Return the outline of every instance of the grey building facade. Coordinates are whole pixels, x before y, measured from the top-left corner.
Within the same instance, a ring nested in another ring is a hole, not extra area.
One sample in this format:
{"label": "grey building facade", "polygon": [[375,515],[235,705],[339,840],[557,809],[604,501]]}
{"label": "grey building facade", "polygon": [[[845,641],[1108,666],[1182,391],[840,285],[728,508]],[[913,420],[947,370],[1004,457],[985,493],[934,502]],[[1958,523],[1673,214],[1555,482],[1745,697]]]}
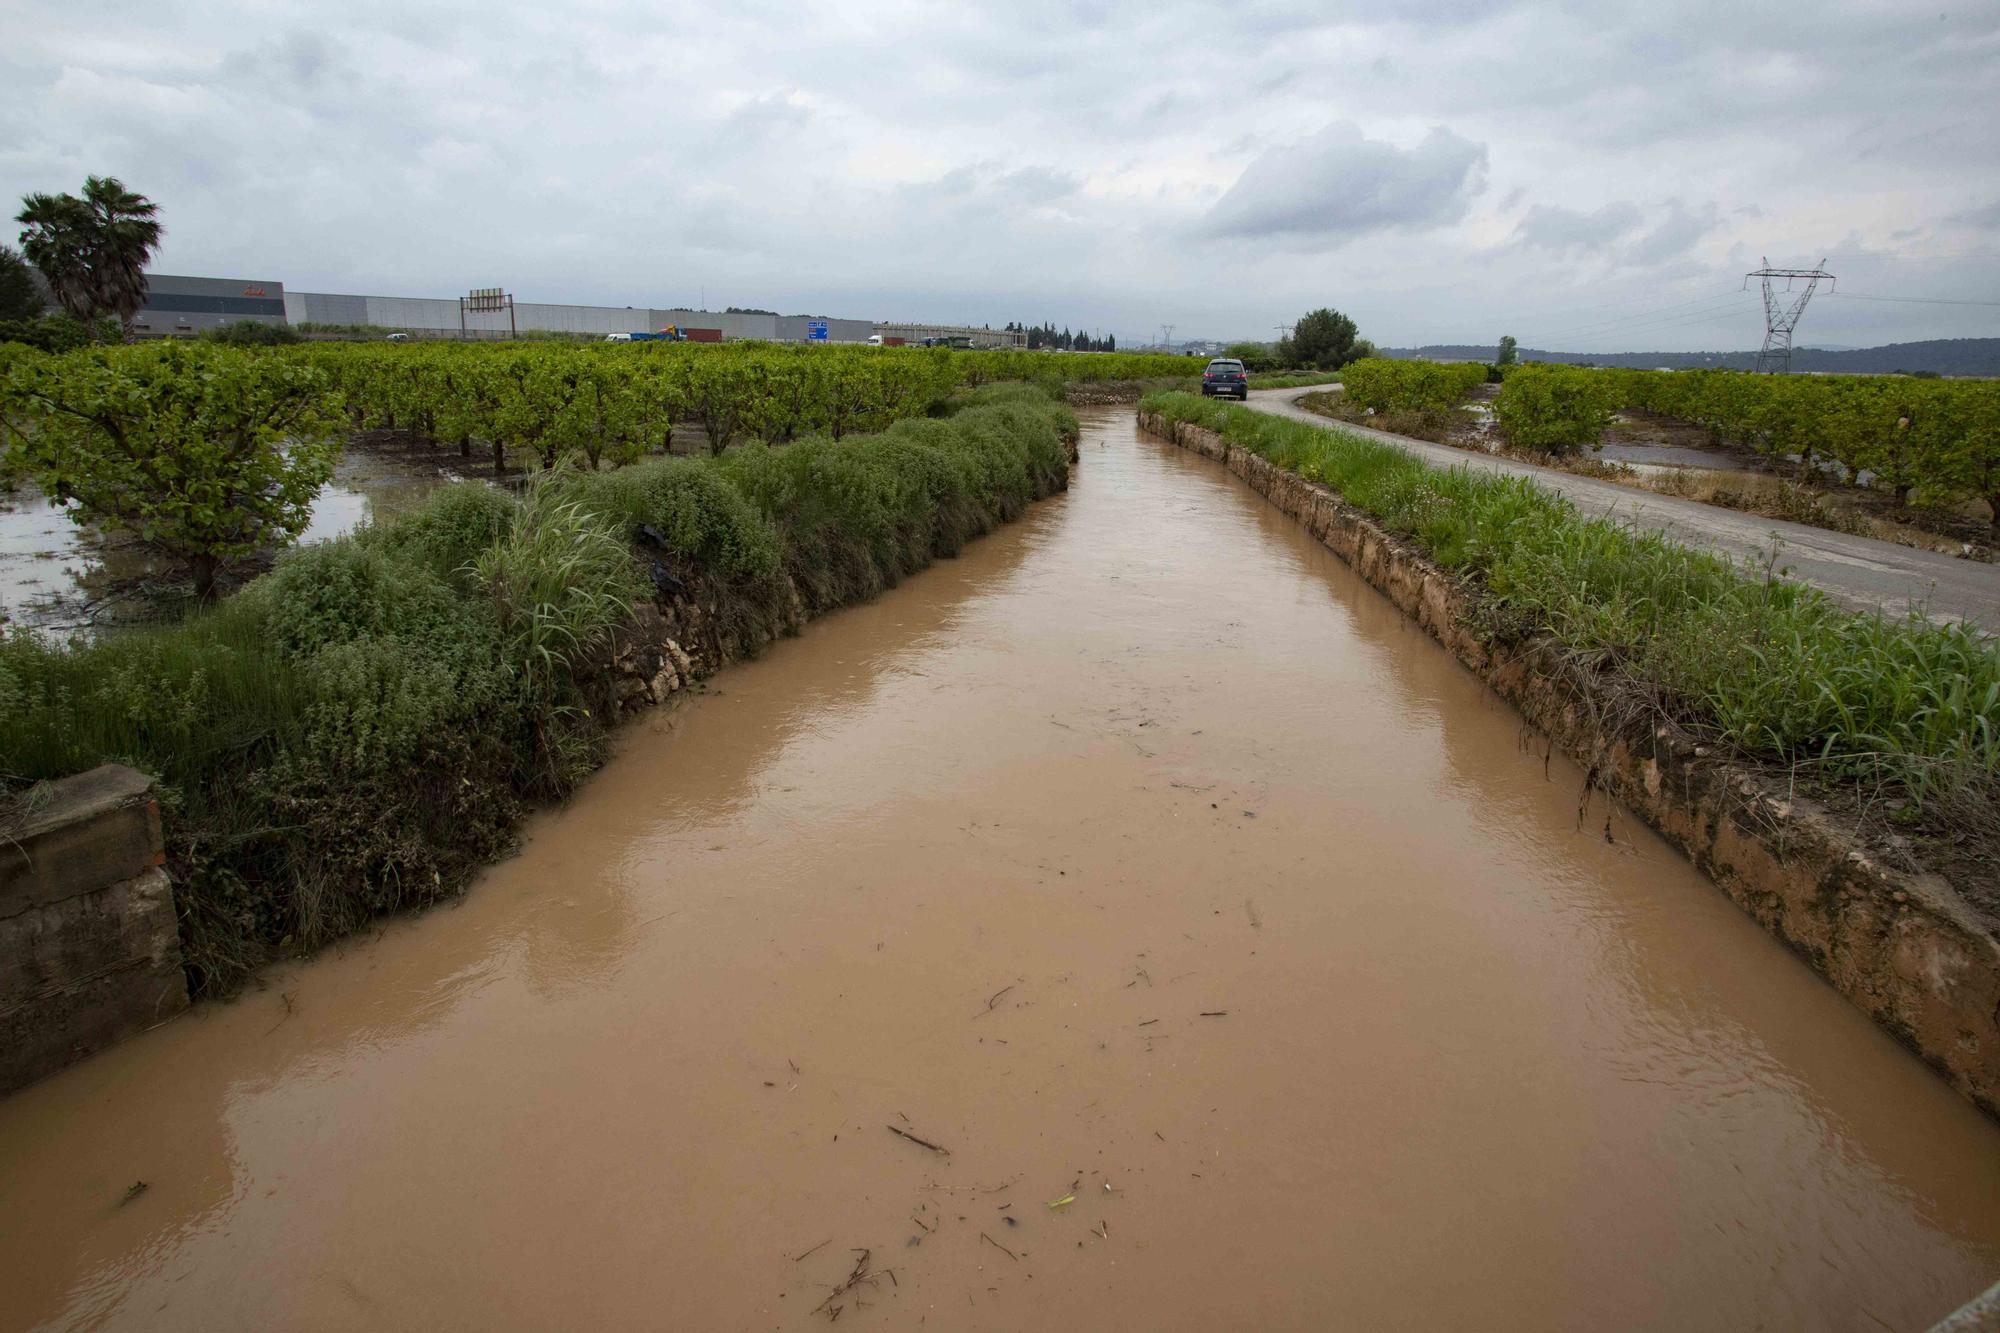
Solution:
{"label": "grey building facade", "polygon": [[287,324],[287,303],[283,283],[272,280],[209,278],[149,273],[147,302],[134,317],[134,332],[141,337],[195,337],[206,329],[243,320],[272,324]]}
{"label": "grey building facade", "polygon": [[[695,311],[683,308],[609,307],[516,301],[511,312],[462,310],[458,299],[370,296],[291,291],[283,297],[289,323],[386,328],[431,337],[506,338],[513,332],[554,332],[600,337],[606,334],[652,332],[668,326],[710,331],[727,340],[809,341],[811,319],[804,316],[779,316],[754,312]],[[868,320],[827,318],[827,341],[866,343],[875,326]]]}
{"label": "grey building facade", "polygon": [[[652,332],[670,325],[694,331],[696,338],[865,344],[882,327],[871,320],[740,311],[718,312],[682,308],[612,307],[515,301],[512,310],[478,311],[463,308],[460,299],[337,294],[288,290],[278,281],[148,274],[149,300],[135,322],[140,336],[196,336],[205,329],[245,318],[279,324],[374,328],[403,332],[422,338],[504,339],[515,333],[561,333],[600,338],[606,334]],[[977,333],[999,345],[1016,336],[984,330],[951,330]]]}

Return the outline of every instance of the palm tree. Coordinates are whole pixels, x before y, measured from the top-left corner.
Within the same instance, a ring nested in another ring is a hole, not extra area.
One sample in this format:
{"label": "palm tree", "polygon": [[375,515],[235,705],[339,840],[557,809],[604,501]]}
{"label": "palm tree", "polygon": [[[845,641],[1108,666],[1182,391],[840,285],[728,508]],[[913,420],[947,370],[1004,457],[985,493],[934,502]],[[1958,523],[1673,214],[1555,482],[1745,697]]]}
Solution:
{"label": "palm tree", "polygon": [[0,245],[0,321],[23,321],[37,319],[46,305],[46,300],[38,284],[34,269],[25,261],[22,255],[8,246]]}
{"label": "palm tree", "polygon": [[23,198],[23,208],[15,219],[22,224],[22,253],[42,272],[62,308],[88,324],[105,314],[116,315],[125,334],[146,298],[145,267],[162,236],[163,228],[157,220],[158,206],[111,177],[87,177],[81,197],[32,193]]}
{"label": "palm tree", "polygon": [[61,308],[79,319],[89,319],[90,291],[82,263],[87,249],[84,239],[84,211],[80,201],[71,196],[32,193],[24,196],[22,210],[15,219],[24,226],[20,236],[24,256],[42,273]]}

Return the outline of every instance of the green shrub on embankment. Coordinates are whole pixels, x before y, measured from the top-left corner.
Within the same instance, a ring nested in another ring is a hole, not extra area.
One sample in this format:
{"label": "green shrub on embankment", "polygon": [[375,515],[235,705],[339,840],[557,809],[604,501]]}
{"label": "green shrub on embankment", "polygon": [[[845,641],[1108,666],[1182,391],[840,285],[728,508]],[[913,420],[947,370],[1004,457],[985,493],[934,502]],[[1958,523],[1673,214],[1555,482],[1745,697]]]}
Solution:
{"label": "green shrub on embankment", "polygon": [[[547,473],[521,496],[471,482],[447,488],[410,516],[294,552],[235,596],[176,625],[136,629],[64,648],[20,633],[0,640],[0,791],[118,761],[157,776],[186,955],[199,988],[226,988],[274,951],[310,948],[377,914],[452,896],[505,845],[528,802],[565,795],[600,759],[610,716],[609,637],[653,591],[646,574],[655,555],[715,616],[736,650],[751,651],[792,622],[789,606],[819,612],[872,595],[1064,485],[1074,415],[1036,391],[1016,386],[981,390],[949,418],[904,420],[877,434],[743,447],[719,459],[658,459],[606,474]],[[632,546],[640,524],[650,525],[664,551]]]}
{"label": "green shrub on embankment", "polygon": [[1485,381],[1485,367],[1477,363],[1452,363],[1382,358],[1366,358],[1347,365],[1341,373],[1344,395],[1349,401],[1380,413],[1438,411],[1455,407]]}
{"label": "green shrub on embankment", "polygon": [[1510,368],[1494,403],[1495,420],[1513,445],[1555,455],[1596,446],[1620,404],[1616,385],[1609,377],[1561,366],[1531,364]]}
{"label": "green shrub on embankment", "polygon": [[1991,791],[2000,777],[2000,643],[1976,631],[1917,618],[1898,621],[1852,613],[1816,590],[1606,520],[1582,518],[1570,503],[1527,480],[1436,468],[1391,445],[1181,394],[1148,398],[1140,409],[1208,427],[1282,468],[1325,484],[1393,530],[1413,538],[1444,569],[1480,580],[1494,615],[1492,630],[1503,638],[1551,634],[1593,669],[1615,673],[1689,730],[1769,762],[1796,766],[1827,779],[1895,786],[1921,801],[1936,795]]}

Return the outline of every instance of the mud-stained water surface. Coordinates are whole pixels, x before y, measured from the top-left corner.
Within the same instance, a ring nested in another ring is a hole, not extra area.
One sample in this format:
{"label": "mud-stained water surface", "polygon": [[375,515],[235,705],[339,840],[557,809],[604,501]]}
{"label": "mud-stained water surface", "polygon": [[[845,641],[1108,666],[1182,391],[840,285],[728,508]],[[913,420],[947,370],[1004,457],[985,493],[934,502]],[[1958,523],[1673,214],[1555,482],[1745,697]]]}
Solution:
{"label": "mud-stained water surface", "polygon": [[1579,772],[1543,757],[1511,713],[1326,553],[1215,465],[1137,437],[1122,410],[1092,415],[1074,490],[948,563],[716,680],[713,693],[631,728],[614,763],[458,906],[400,923],[0,1102],[0,1323],[69,1328],[906,1328],[1919,1329],[2000,1275],[2000,1134],[1631,820],[1578,811]]}

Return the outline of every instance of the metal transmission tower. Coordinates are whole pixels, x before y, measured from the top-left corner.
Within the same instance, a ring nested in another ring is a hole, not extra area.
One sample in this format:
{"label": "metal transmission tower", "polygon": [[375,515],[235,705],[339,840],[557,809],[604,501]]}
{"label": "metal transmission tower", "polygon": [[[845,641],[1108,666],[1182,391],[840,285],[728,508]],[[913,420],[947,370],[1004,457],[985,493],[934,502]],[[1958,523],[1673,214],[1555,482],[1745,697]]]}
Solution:
{"label": "metal transmission tower", "polygon": [[[1755,368],[1756,372],[1787,373],[1790,369],[1793,332],[1820,279],[1835,282],[1834,275],[1824,271],[1825,258],[1816,269],[1779,269],[1770,267],[1766,256],[1763,267],[1746,275],[1744,285],[1753,277],[1761,279],[1767,331]],[[1804,282],[1803,289],[1794,289],[1797,282]],[[1775,285],[1780,279],[1785,284],[1781,290]]]}

